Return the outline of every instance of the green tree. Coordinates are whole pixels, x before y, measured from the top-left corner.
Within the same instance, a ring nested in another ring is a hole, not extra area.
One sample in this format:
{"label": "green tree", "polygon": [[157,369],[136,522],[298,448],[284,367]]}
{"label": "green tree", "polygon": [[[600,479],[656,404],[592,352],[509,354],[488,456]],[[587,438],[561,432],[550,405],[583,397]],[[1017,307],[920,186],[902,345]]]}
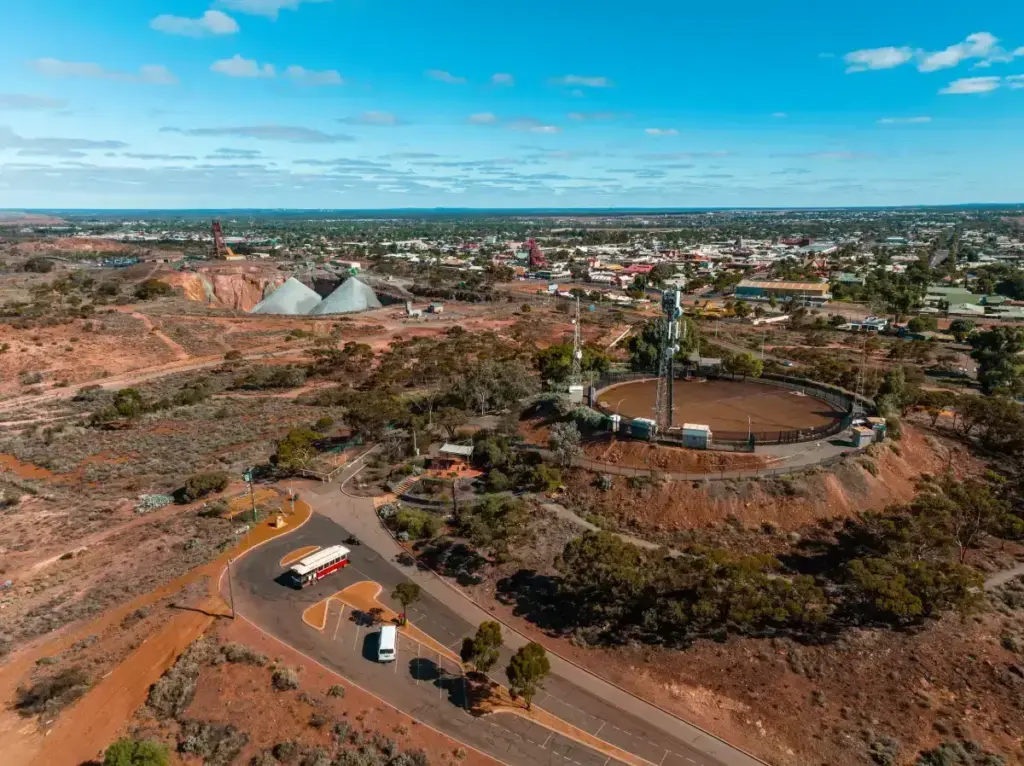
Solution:
{"label": "green tree", "polygon": [[530,642],[519,649],[513,657],[506,669],[511,691],[514,696],[523,698],[529,711],[531,707],[533,698],[542,687],[544,679],[550,674],[550,663],[543,646],[535,642]]}
{"label": "green tree", "polygon": [[135,388],[122,389],[115,393],[113,405],[118,414],[123,417],[131,419],[137,417],[145,412],[145,406],[141,393]]}
{"label": "green tree", "polygon": [[975,334],[970,338],[973,349],[971,355],[978,363],[978,377],[983,393],[990,394],[999,389],[1018,395],[1024,392],[1024,384],[1021,379],[1019,354],[1024,350],[1024,329],[1000,326]]}
{"label": "green tree", "polygon": [[[566,383],[571,375],[573,346],[569,342],[550,346],[537,352],[534,357],[537,368],[542,378],[547,381],[556,384]],[[610,357],[599,349],[590,345],[586,345],[582,348],[581,369],[584,373],[593,372],[599,374],[606,372],[610,365]]]}
{"label": "green tree", "polygon": [[908,323],[907,327],[911,332],[918,333],[932,331],[936,331],[938,326],[937,317],[929,315],[914,316]]}
{"label": "green tree", "polygon": [[500,659],[500,649],[502,645],[502,636],[500,623],[492,621],[486,621],[480,624],[474,636],[464,638],[461,651],[461,658],[464,663],[472,664],[479,673],[487,674]]}
{"label": "green tree", "polygon": [[127,738],[122,738],[111,744],[104,753],[103,766],[168,766],[170,761],[167,749],[163,744],[150,740],[144,740],[140,741]]}
{"label": "green tree", "polygon": [[949,328],[949,332],[955,337],[957,341],[962,343],[968,339],[968,338],[975,329],[975,324],[972,320],[959,318],[952,321]]}
{"label": "green tree", "polygon": [[764,364],[762,360],[756,358],[749,352],[740,352],[729,354],[723,361],[723,366],[726,371],[732,374],[740,375],[745,379],[748,377],[760,377],[763,371]]}
{"label": "green tree", "polygon": [[566,467],[571,465],[574,458],[581,453],[581,435],[575,423],[571,422],[560,422],[553,425],[549,438],[549,448],[554,452],[559,464]]}
{"label": "green tree", "polygon": [[733,311],[735,316],[742,319],[748,317],[752,311],[750,306],[746,301],[738,300],[733,307]]}
{"label": "green tree", "polygon": [[403,624],[407,621],[407,611],[409,606],[419,601],[422,595],[422,589],[418,584],[407,581],[398,584],[392,592],[391,597],[402,605],[403,610],[401,616],[401,620]]}
{"label": "green tree", "polygon": [[[631,368],[638,371],[656,370],[660,362],[662,339],[665,332],[665,322],[661,319],[653,319],[645,323],[639,332],[633,334],[627,342],[626,347],[630,355]],[[699,333],[696,324],[690,319],[685,317],[681,319],[680,338],[680,350],[676,356],[676,360],[681,360],[699,347]]]}
{"label": "green tree", "polygon": [[295,472],[308,467],[318,453],[313,443],[321,436],[307,427],[291,428],[284,438],[278,442],[275,458],[275,462],[279,469],[289,472]]}
{"label": "green tree", "polygon": [[228,485],[230,481],[229,475],[222,471],[196,473],[189,477],[180,491],[179,500],[184,503],[191,503],[209,494],[223,491]]}

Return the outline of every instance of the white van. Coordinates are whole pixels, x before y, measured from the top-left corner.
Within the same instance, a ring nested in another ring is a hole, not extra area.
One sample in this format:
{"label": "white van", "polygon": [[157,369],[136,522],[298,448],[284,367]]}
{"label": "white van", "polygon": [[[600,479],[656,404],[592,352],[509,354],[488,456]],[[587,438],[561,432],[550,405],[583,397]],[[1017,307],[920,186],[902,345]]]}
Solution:
{"label": "white van", "polygon": [[397,635],[397,627],[393,625],[384,625],[380,630],[377,656],[378,662],[389,662],[394,661],[396,657]]}

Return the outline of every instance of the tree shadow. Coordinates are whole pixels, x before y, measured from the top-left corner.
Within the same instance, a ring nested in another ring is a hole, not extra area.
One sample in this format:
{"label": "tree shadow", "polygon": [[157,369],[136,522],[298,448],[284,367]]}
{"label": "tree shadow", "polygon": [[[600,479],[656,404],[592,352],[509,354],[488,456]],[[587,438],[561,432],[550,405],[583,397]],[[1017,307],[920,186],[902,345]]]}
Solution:
{"label": "tree shadow", "polygon": [[487,563],[487,559],[466,543],[449,540],[443,540],[426,545],[420,552],[420,564],[425,568],[454,579],[462,586],[476,585],[483,581],[483,570]]}
{"label": "tree shadow", "polygon": [[514,606],[514,615],[524,617],[544,630],[560,632],[572,624],[574,610],[560,594],[558,578],[539,574],[532,570],[520,570],[513,575],[497,582],[496,589],[497,598],[501,603]]}
{"label": "tree shadow", "polygon": [[409,660],[409,666],[410,676],[416,681],[428,683],[447,693],[448,702],[454,706],[461,708],[475,715],[479,715],[483,713],[480,703],[486,698],[486,694],[482,697],[474,691],[475,686],[463,673],[451,673],[447,671],[435,661],[429,658],[418,657]]}

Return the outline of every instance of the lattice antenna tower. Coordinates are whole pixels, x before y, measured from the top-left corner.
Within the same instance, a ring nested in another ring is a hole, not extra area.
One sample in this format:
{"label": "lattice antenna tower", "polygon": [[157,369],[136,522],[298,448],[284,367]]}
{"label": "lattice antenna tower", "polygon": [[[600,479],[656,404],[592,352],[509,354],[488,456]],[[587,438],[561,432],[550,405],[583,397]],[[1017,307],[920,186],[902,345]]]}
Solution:
{"label": "lattice antenna tower", "polygon": [[862,351],[862,358],[857,380],[856,396],[854,401],[852,414],[855,418],[864,414],[864,408],[862,404],[862,399],[864,392],[866,373],[868,360],[867,347],[867,334],[865,334]]}
{"label": "lattice antenna tower", "polygon": [[580,301],[576,295],[575,316],[573,322],[574,331],[571,374],[570,379],[570,386],[577,387],[583,385],[582,376],[582,366],[583,350],[581,334]]}
{"label": "lattice antenna tower", "polygon": [[662,344],[659,365],[655,413],[655,420],[660,430],[666,431],[672,426],[674,410],[674,358],[680,349],[681,335],[680,331],[682,312],[680,291],[676,290],[668,290],[663,293],[662,300],[663,325]]}

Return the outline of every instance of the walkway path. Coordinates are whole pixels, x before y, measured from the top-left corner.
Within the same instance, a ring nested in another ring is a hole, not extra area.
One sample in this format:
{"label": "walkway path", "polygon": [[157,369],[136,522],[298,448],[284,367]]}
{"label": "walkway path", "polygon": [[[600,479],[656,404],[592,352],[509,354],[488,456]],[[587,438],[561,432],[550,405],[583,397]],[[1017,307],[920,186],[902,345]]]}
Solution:
{"label": "walkway path", "polygon": [[[601,531],[600,527],[582,518],[567,508],[557,503],[546,502],[541,504],[543,508],[553,513],[557,516],[590,531]],[[625,542],[647,550],[658,550],[666,547],[650,541],[618,532],[611,532],[617,537]],[[673,556],[682,556],[683,552],[668,547],[669,554]]]}
{"label": "walkway path", "polygon": [[996,573],[985,580],[984,587],[986,591],[992,591],[1006,584],[1020,576],[1024,576],[1024,561],[1013,568]]}
{"label": "walkway path", "polygon": [[[670,481],[709,481],[747,479],[785,475],[799,472],[840,458],[845,454],[858,452],[847,441],[846,432],[816,442],[758,447],[757,454],[771,456],[771,466],[748,470],[723,471],[712,473],[679,473],[607,463],[580,456],[573,459],[572,466],[596,472],[625,476],[649,476],[656,474]],[[536,445],[524,445],[525,449],[534,450],[550,461],[554,462],[558,459],[550,450]]]}

